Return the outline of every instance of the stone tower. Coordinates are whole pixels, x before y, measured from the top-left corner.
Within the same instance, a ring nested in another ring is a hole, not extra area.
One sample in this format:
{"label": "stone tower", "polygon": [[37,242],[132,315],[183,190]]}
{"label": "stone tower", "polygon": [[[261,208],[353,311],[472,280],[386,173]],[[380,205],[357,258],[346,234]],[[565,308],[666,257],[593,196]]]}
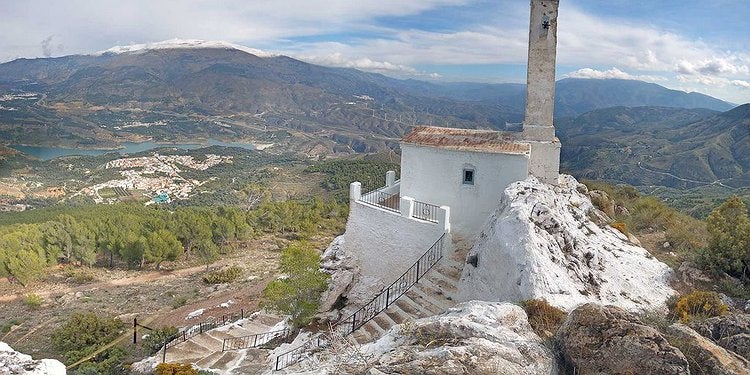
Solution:
{"label": "stone tower", "polygon": [[546,183],[556,184],[559,173],[560,143],[556,137],[553,122],[556,54],[557,36],[557,21],[559,0],[531,0],[527,77],[527,90],[525,116],[523,127],[523,139],[531,144],[531,155],[529,169],[530,174],[534,175]]}

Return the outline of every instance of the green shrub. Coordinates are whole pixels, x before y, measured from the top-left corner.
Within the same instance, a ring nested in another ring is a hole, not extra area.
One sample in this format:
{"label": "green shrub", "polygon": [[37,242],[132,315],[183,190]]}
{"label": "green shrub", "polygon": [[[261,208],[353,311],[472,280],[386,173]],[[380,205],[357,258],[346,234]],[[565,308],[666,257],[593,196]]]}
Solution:
{"label": "green shrub", "polygon": [[157,366],[155,370],[154,375],[198,375],[198,371],[192,368],[192,364],[174,363],[162,363]]}
{"label": "green shrub", "polygon": [[565,311],[551,305],[547,301],[542,299],[543,300],[530,300],[522,301],[521,305],[527,313],[529,323],[536,333],[543,338],[549,338],[553,336],[565,319],[567,315]]}
{"label": "green shrub", "polygon": [[286,278],[275,280],[268,284],[264,290],[261,306],[291,316],[291,321],[295,327],[301,327],[308,324],[318,309],[321,294],[327,287],[329,275],[320,270],[320,255],[306,243],[298,243],[289,246],[282,253],[280,263],[280,270],[285,274]]}
{"label": "green shrub", "polygon": [[73,313],[65,323],[54,331],[51,336],[51,341],[54,347],[63,354],[66,363],[70,364],[94,352],[101,346],[110,342],[118,336],[126,326],[120,319],[105,317],[101,317],[92,313]]}
{"label": "green shrub", "polygon": [[82,284],[96,281],[97,279],[93,272],[91,270],[72,266],[64,267],[63,274],[66,278],[71,279],[74,283]]}
{"label": "green shrub", "polygon": [[188,298],[184,296],[180,296],[174,298],[171,303],[171,307],[174,309],[176,309],[183,306],[187,303]]}
{"label": "green shrub", "polygon": [[0,333],[9,333],[13,326],[18,325],[21,323],[17,320],[13,319],[0,325]]}
{"label": "green shrub", "polygon": [[724,272],[745,282],[750,282],[750,270],[748,266],[750,262],[750,219],[747,208],[739,198],[735,196],[729,199],[710,214],[706,220],[707,230],[709,234],[708,243],[704,255],[707,266],[717,273]]}
{"label": "green shrub", "polygon": [[165,342],[168,342],[175,338],[178,334],[178,328],[171,326],[169,327],[163,327],[155,329],[149,332],[147,336],[143,339],[142,343],[142,347],[147,351],[149,355],[152,355],[158,351],[162,348]]}
{"label": "green shrub", "polygon": [[40,295],[33,293],[31,293],[25,296],[23,301],[25,305],[29,308],[33,310],[39,309],[44,302],[44,300]]}
{"label": "green shrub", "polygon": [[629,219],[631,227],[637,230],[651,229],[656,230],[665,230],[673,220],[675,213],[674,209],[667,206],[658,199],[654,197],[643,197],[636,200],[630,212],[631,214]]}
{"label": "green shrub", "polygon": [[236,266],[232,266],[232,267],[225,269],[214,271],[204,275],[202,279],[204,283],[209,284],[214,284],[229,283],[233,282],[237,280],[242,276],[243,270],[241,267]]}
{"label": "green shrub", "polygon": [[712,317],[726,314],[728,310],[728,306],[722,302],[718,294],[714,292],[702,291],[694,291],[689,294],[680,297],[677,301],[675,307],[675,313],[682,323],[687,323],[696,319],[706,319]]}
{"label": "green shrub", "polygon": [[706,247],[706,239],[708,236],[705,223],[686,215],[680,214],[675,216],[673,221],[667,226],[665,234],[665,239],[670,243],[672,248],[678,252],[683,252],[692,253]]}

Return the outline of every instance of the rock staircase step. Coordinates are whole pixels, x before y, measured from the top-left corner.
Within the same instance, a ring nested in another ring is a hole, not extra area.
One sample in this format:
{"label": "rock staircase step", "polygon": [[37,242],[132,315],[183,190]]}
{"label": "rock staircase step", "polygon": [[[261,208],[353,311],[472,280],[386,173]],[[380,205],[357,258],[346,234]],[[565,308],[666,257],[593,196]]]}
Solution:
{"label": "rock staircase step", "polygon": [[206,333],[202,333],[204,334],[197,335],[190,339],[190,340],[206,348],[206,353],[216,351],[221,351],[223,342],[223,340],[220,340]]}
{"label": "rock staircase step", "polygon": [[196,365],[202,368],[213,368],[212,366],[223,354],[223,352],[220,351],[211,353],[203,358],[193,363]]}
{"label": "rock staircase step", "polygon": [[440,267],[436,269],[435,268],[435,272],[431,272],[426,275],[428,279],[441,280],[448,284],[453,286],[454,288],[458,282],[461,274],[461,270],[451,267]]}
{"label": "rock staircase step", "polygon": [[385,332],[386,331],[397,324],[396,322],[391,319],[389,315],[385,312],[383,312],[379,314],[372,320]]}
{"label": "rock staircase step", "polygon": [[436,296],[434,291],[425,291],[424,285],[418,285],[410,289],[407,294],[414,302],[423,306],[434,314],[441,313],[453,305],[450,301],[446,300],[443,296],[439,295]]}
{"label": "rock staircase step", "polygon": [[239,352],[241,355],[233,365],[234,369],[229,373],[234,374],[261,374],[268,370],[269,366],[267,362],[269,351],[262,349],[253,348],[245,350]]}
{"label": "rock staircase step", "polygon": [[359,329],[354,332],[352,336],[355,342],[360,345],[368,342],[372,341],[374,337],[363,327],[362,329]]}
{"label": "rock staircase step", "polygon": [[226,351],[209,367],[213,369],[225,370],[234,367],[233,365],[241,359],[242,354],[236,351]]}
{"label": "rock staircase step", "polygon": [[419,318],[426,317],[432,315],[432,312],[414,301],[406,295],[403,295],[400,299],[396,301],[395,305],[399,307],[403,311],[411,316],[415,318]]}
{"label": "rock staircase step", "polygon": [[409,314],[404,311],[396,304],[391,304],[385,312],[394,323],[398,324],[402,324],[407,321],[411,320],[413,318]]}
{"label": "rock staircase step", "polygon": [[423,278],[420,282],[422,290],[427,294],[433,297],[447,300],[452,301],[458,289],[451,285],[446,285],[448,284],[441,280],[436,281],[432,279],[427,278]]}

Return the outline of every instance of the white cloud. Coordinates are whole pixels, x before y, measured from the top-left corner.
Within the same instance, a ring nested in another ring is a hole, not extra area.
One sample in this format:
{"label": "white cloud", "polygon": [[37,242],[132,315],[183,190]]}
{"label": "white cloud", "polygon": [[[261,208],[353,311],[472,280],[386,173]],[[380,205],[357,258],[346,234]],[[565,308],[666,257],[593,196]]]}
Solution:
{"label": "white cloud", "polygon": [[565,77],[575,78],[598,79],[614,79],[637,80],[649,81],[653,82],[664,81],[668,79],[660,76],[644,75],[633,75],[625,72],[617,68],[614,67],[605,71],[589,68],[584,68],[565,74]]}
{"label": "white cloud", "polygon": [[715,57],[697,62],[693,62],[685,60],[679,60],[676,67],[676,71],[681,74],[696,75],[747,75],[750,71],[747,65],[743,64],[740,58],[736,56],[729,57]]}
{"label": "white cloud", "polygon": [[732,80],[730,83],[736,86],[747,89],[750,89],[750,83],[749,81],[739,80]]}

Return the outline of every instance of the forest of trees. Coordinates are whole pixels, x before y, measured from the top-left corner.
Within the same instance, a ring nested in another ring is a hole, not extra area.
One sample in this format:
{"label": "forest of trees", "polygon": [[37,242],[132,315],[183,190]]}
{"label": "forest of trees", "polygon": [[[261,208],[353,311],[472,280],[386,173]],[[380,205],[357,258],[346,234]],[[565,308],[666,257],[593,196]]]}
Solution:
{"label": "forest of trees", "polygon": [[178,207],[174,210],[137,204],[121,204],[109,206],[84,206],[37,210],[32,215],[18,216],[21,222],[0,227],[0,277],[9,277],[25,285],[44,275],[47,267],[60,263],[89,266],[142,268],[149,265],[159,269],[164,261],[172,261],[186,257],[199,259],[207,265],[214,261],[227,245],[235,241],[248,239],[262,233],[276,233],[296,239],[308,236],[324,228],[342,228],[347,212],[346,206],[333,202],[324,202],[318,198],[302,201],[263,202],[248,210],[230,206],[208,207],[204,206]]}

